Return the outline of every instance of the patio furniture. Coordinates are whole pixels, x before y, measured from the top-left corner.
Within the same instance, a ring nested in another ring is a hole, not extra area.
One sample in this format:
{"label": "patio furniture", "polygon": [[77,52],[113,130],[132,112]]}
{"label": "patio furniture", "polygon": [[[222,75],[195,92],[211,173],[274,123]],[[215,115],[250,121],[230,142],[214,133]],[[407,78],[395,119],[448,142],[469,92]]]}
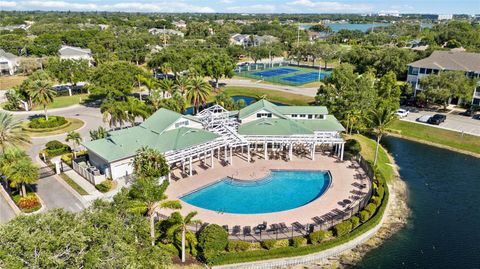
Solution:
{"label": "patio furniture", "polygon": [[238,225],[237,225],[233,227],[232,231],[232,235],[238,235],[241,231],[241,227]]}
{"label": "patio furniture", "polygon": [[228,234],[229,230],[228,225],[223,225],[222,227]]}
{"label": "patio furniture", "polygon": [[294,222],[293,224],[292,222],[292,226],[295,230],[301,232],[299,231],[303,231],[306,230],[305,226],[298,222]]}
{"label": "patio furniture", "polygon": [[278,224],[280,225],[280,227],[283,233],[284,232],[288,231],[288,229],[287,225],[283,222]]}
{"label": "patio furniture", "polygon": [[251,227],[249,226],[244,226],[243,228],[243,232],[244,236],[248,236],[251,235]]}

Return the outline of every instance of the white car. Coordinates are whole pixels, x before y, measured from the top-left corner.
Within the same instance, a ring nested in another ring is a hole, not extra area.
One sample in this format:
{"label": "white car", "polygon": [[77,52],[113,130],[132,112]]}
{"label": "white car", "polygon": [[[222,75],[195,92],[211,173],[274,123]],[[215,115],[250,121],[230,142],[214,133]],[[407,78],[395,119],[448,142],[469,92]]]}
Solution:
{"label": "white car", "polygon": [[404,109],[398,109],[396,113],[395,114],[401,118],[408,116],[409,112],[408,110]]}
{"label": "white car", "polygon": [[427,123],[428,123],[428,122],[431,117],[431,115],[424,115],[416,119],[418,122]]}

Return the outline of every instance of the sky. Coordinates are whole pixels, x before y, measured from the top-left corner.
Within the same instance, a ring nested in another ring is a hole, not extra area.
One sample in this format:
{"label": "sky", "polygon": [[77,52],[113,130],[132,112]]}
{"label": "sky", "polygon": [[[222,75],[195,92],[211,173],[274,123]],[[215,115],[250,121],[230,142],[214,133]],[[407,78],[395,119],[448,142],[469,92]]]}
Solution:
{"label": "sky", "polygon": [[327,1],[319,0],[172,0],[122,0],[118,1],[108,0],[0,0],[0,10],[40,10],[83,11],[113,11],[136,12],[177,12],[224,13],[377,13],[381,12],[398,13],[457,14],[480,14],[480,0],[353,0],[331,0]]}

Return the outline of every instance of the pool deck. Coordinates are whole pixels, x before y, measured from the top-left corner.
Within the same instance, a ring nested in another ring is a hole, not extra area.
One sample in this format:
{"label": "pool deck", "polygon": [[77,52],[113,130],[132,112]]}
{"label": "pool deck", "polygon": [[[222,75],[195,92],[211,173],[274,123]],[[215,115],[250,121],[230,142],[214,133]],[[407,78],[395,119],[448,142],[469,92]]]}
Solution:
{"label": "pool deck", "polygon": [[[257,157],[253,163],[249,163],[239,156],[234,156],[233,165],[223,166],[215,158],[214,168],[206,168],[194,163],[194,169],[197,173],[193,176],[171,181],[166,193],[170,199],[178,199],[185,195],[224,178],[228,176],[244,180],[254,180],[266,176],[271,169],[288,170],[313,170],[330,171],[332,178],[332,183],[321,197],[305,205],[294,209],[273,213],[251,214],[233,214],[213,211],[197,207],[181,201],[182,206],[181,213],[185,214],[196,210],[198,214],[196,218],[205,223],[213,223],[232,227],[236,225],[245,226],[255,226],[265,221],[269,224],[285,222],[288,226],[295,222],[299,222],[303,224],[313,223],[312,217],[321,216],[330,212],[335,209],[343,210],[347,208],[338,203],[346,199],[352,200],[352,207],[366,195],[371,187],[362,169],[350,167],[351,161],[340,162],[335,158],[317,153],[314,159],[294,157],[292,161],[276,160],[265,160]],[[172,212],[167,209],[161,209],[159,213],[168,215]],[[365,184],[366,188],[360,189],[358,184]],[[180,171],[173,171],[178,176]],[[206,164],[211,163],[208,158]],[[355,176],[359,174],[363,177]]]}

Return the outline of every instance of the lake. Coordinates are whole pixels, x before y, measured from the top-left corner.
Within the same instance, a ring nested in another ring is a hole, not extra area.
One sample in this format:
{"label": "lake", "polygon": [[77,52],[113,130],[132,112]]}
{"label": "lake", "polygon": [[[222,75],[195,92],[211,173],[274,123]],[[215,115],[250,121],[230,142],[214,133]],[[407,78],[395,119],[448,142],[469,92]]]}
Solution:
{"label": "lake", "polygon": [[407,185],[409,196],[409,204],[412,214],[406,227],[397,233],[378,248],[368,252],[362,261],[353,268],[360,269],[385,268],[393,269],[398,268],[433,268],[438,269],[463,268],[480,268],[480,159],[454,152],[418,143],[388,136],[383,142],[395,158],[397,164],[400,168],[400,175]]}

